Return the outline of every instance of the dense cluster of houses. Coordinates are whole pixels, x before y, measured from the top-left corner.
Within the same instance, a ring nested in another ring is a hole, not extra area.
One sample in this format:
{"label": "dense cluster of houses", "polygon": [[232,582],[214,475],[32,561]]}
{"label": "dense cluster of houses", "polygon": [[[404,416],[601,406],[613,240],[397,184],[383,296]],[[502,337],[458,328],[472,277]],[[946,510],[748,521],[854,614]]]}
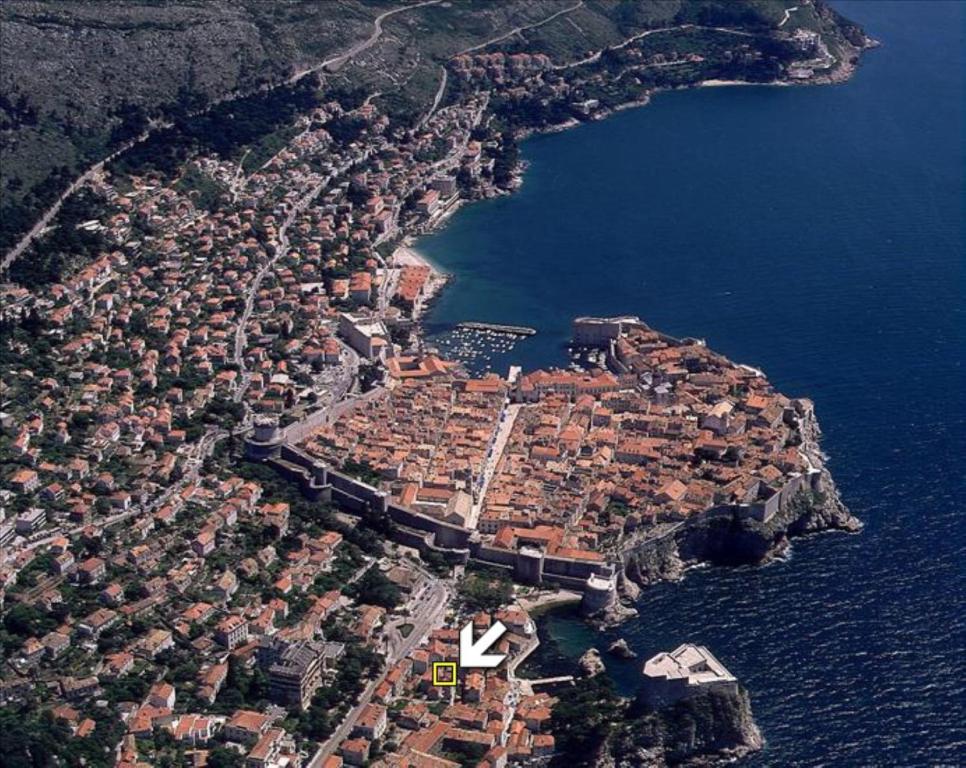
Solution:
{"label": "dense cluster of houses", "polygon": [[[347,310],[383,329],[376,340],[385,348],[364,357],[386,359],[396,354],[384,325],[418,311],[432,284],[429,268],[410,264],[397,268],[387,264],[376,248],[400,232],[400,218],[413,227],[437,210],[421,211],[415,201],[433,191],[440,206],[457,199],[454,173],[480,174],[480,147],[468,138],[484,110],[479,98],[441,109],[421,128],[397,128],[369,102],[349,111],[332,101],[299,118],[296,138],[248,175],[229,160],[203,156],[188,162],[181,177],[169,181],[155,175],[101,177],[93,186],[105,201],[101,218],[90,224],[101,231],[109,250],[56,283],[27,293],[16,285],[2,286],[4,319],[15,323],[37,312],[42,318],[41,334],[53,349],[41,375],[34,370],[29,343],[12,341],[25,364],[4,369],[2,426],[9,439],[11,467],[0,479],[0,493],[20,496],[12,512],[8,503],[0,526],[0,543],[25,547],[44,532],[70,531],[124,513],[153,512],[162,490],[196,472],[220,425],[233,426],[257,413],[300,415],[327,408],[352,386],[360,351]],[[354,138],[332,139],[332,124],[349,121],[358,127]]]}
{"label": "dense cluster of houses", "polygon": [[[59,536],[19,570],[28,583],[13,582],[7,608],[21,606],[65,616],[60,624],[42,635],[28,637],[9,659],[14,674],[3,674],[0,696],[4,704],[32,701],[42,689],[54,702],[53,716],[63,719],[80,738],[90,731],[89,718],[79,715],[92,703],[137,680],[157,680],[141,700],[120,700],[114,707],[129,737],[120,748],[119,765],[143,765],[147,755],[138,752],[138,743],[167,731],[183,749],[202,753],[219,744],[247,754],[246,765],[262,768],[297,768],[303,757],[294,735],[281,726],[287,711],[308,709],[318,688],[332,681],[347,645],[327,640],[323,625],[336,620],[346,627],[351,641],[382,651],[387,613],[383,608],[354,602],[337,588],[318,589],[318,579],[336,566],[345,545],[338,531],[310,532],[291,518],[288,502],[265,502],[260,484],[233,475],[194,484],[164,508],[148,530],[130,529],[119,536],[105,535],[90,525],[75,542]],[[230,681],[231,668],[260,671],[268,688],[261,693],[273,705],[265,712],[239,710],[227,716],[216,703]],[[389,562],[382,567],[410,594],[421,587],[418,576],[404,565]],[[171,677],[170,670],[188,663],[190,672]],[[379,566],[366,556],[356,572]]]}
{"label": "dense cluster of houses", "polygon": [[[629,531],[686,520],[721,506],[764,510],[792,479],[807,476],[813,467],[801,447],[800,420],[809,405],[778,394],[759,371],[732,363],[695,340],[676,341],[638,323],[615,337],[608,352],[608,369],[537,371],[520,376],[512,385],[492,374],[483,379],[466,378],[431,359],[410,376],[404,374],[384,395],[346,413],[340,421],[316,433],[309,448],[330,461],[368,464],[401,504],[458,525],[475,527],[496,546],[513,550],[526,545],[569,559],[594,558]],[[518,402],[507,441],[497,446],[493,440],[513,401]],[[492,463],[496,468],[482,498],[477,495],[484,468]],[[474,501],[482,507],[477,520],[467,516]]]}
{"label": "dense cluster of houses", "polygon": [[[526,612],[516,607],[470,617],[476,633],[484,633],[494,621],[500,621],[509,629],[492,650],[508,655],[508,662],[496,670],[462,669],[444,685],[434,665],[458,660],[459,632],[454,628],[436,629],[411,655],[394,666],[376,690],[372,702],[366,706],[349,737],[339,745],[339,757],[347,765],[370,765],[382,768],[456,768],[459,764],[451,756],[476,755],[476,765],[498,768],[552,755],[555,741],[550,731],[551,708],[556,699],[545,693],[535,693],[527,682],[516,679],[511,670],[537,645],[534,623]],[[373,744],[377,739],[392,750],[373,760]]]}
{"label": "dense cluster of houses", "polygon": [[[127,768],[148,764],[144,745],[164,733],[199,767],[215,744],[244,754],[245,768],[298,768],[305,756],[300,735],[285,728],[286,714],[308,709],[317,690],[333,680],[348,643],[384,650],[392,617],[380,606],[358,604],[318,580],[350,557],[341,534],[298,523],[286,502],[264,499],[261,485],[205,464],[216,444],[259,413],[298,418],[330,408],[351,388],[362,359],[383,365],[387,383],[315,431],[305,448],[314,456],[374,473],[400,504],[448,523],[475,529],[495,549],[535,548],[569,560],[604,560],[609,546],[631,531],[692,518],[718,506],[770,509],[792,480],[814,471],[801,444],[801,418],[809,405],[777,394],[759,372],[729,362],[697,342],[672,340],[636,323],[606,341],[606,371],[535,371],[513,380],[466,377],[453,362],[403,350],[394,331],[409,328],[433,288],[428,266],[388,264],[383,246],[439,222],[470,187],[478,192],[493,179],[495,141],[482,140],[492,89],[509,105],[565,105],[562,116],[590,116],[600,104],[584,92],[607,79],[599,71],[573,72],[601,56],[558,66],[545,54],[477,52],[449,62],[461,96],[412,124],[396,124],[370,99],[351,107],[332,100],[300,116],[282,150],[247,167],[228,158],[194,156],[174,179],[151,173],[97,177],[91,187],[104,201],[102,215],[82,226],[101,235],[105,248],[89,263],[69,265],[60,282],[35,288],[0,285],[0,315],[8,327],[31,328],[35,345],[19,334],[3,341],[22,363],[0,371],[4,471],[0,479],[0,605],[22,609],[13,623],[24,642],[9,654],[0,685],[0,704],[38,700],[79,739],[97,729],[90,707],[103,700],[125,727],[116,763]],[[511,670],[537,643],[527,613],[515,608],[472,617],[478,632],[500,619],[510,630],[496,649],[512,661],[496,671],[461,671],[448,686],[434,680],[433,664],[457,659],[458,630],[436,627],[411,655],[382,672],[371,701],[324,765],[457,766],[447,754],[473,754],[491,768],[552,755],[551,696],[533,693]],[[267,711],[215,705],[238,669],[265,677]],[[654,54],[641,45],[618,46],[626,70],[698,64],[695,54]],[[323,626],[336,618],[349,629],[347,642],[333,642]],[[419,589],[398,562],[387,572],[410,593]],[[151,681],[143,695],[117,697],[134,680]]]}
{"label": "dense cluster of houses", "polygon": [[538,530],[550,542],[575,533],[581,548],[597,549],[602,542],[618,538],[625,529],[684,520],[721,505],[753,505],[779,493],[789,478],[809,472],[809,458],[799,449],[797,404],[775,391],[759,371],[734,364],[694,340],[679,342],[640,326],[614,340],[611,367],[619,373],[536,372],[522,377],[517,387],[518,398],[530,404],[520,412],[485,501],[478,527],[503,542],[532,540]]}
{"label": "dense cluster of houses", "polygon": [[400,500],[408,506],[456,524],[466,525],[478,490],[483,467],[492,449],[497,427],[506,416],[508,387],[502,379],[494,375],[479,379],[460,377],[454,367],[431,356],[411,364],[404,360],[391,369],[391,386],[379,397],[370,399],[349,412],[335,424],[318,431],[306,447],[315,455],[342,463],[347,460],[366,465],[384,477]]}

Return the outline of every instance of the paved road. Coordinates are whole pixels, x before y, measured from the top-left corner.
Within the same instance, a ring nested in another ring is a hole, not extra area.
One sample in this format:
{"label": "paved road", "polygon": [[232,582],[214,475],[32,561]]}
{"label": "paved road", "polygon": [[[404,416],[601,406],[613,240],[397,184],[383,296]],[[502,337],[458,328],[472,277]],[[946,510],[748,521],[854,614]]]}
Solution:
{"label": "paved road", "polygon": [[424,126],[436,111],[444,95],[448,79],[448,72],[445,66],[441,66],[441,79],[440,84],[436,93],[432,104],[427,112],[419,122],[418,127]]}
{"label": "paved road", "polygon": [[326,67],[333,68],[339,68],[353,57],[373,46],[379,39],[383,33],[382,25],[383,21],[393,15],[424,6],[438,4],[442,0],[425,0],[416,4],[404,6],[384,12],[374,19],[374,30],[370,37],[354,46],[344,53],[331,58],[312,68],[294,77],[293,81],[309,73]]}
{"label": "paved road", "polygon": [[[197,480],[205,458],[212,454],[218,441],[228,436],[228,432],[220,428],[210,427],[193,449],[193,455],[188,458],[188,469],[183,477],[145,505],[137,504],[127,510],[93,522],[94,530],[102,531],[123,522],[150,514],[164,506],[174,496],[178,494],[188,485]],[[63,536],[70,538],[81,533],[88,526],[81,524],[65,530],[59,529],[49,535],[31,542],[17,551],[25,551],[48,545],[56,538]],[[12,548],[8,548],[12,554]]]}
{"label": "paved road", "polygon": [[491,45],[509,38],[522,32],[531,29],[539,27],[552,21],[558,17],[575,11],[583,5],[583,0],[579,0],[576,4],[570,7],[562,9],[537,22],[525,25],[518,26],[505,33],[474,46],[462,50],[452,56],[452,58],[486,48]]}
{"label": "paved road", "polygon": [[133,139],[128,141],[111,154],[91,166],[72,182],[68,187],[57,199],[41,216],[34,225],[4,257],[0,265],[0,271],[5,271],[47,227],[59,211],[65,200],[85,185],[103,170],[105,164],[110,162],[124,152],[144,140],[150,135],[152,131],[148,131]]}
{"label": "paved road", "polygon": [[652,35],[668,32],[698,29],[710,30],[742,36],[752,36],[748,32],[721,27],[709,27],[692,24],[683,24],[679,25],[651,29],[635,34],[618,44],[604,48],[584,58],[571,62],[552,66],[551,70],[564,70],[596,62],[600,58],[604,51],[614,51],[622,49],[636,41]]}
{"label": "paved road", "polygon": [[233,352],[233,361],[238,365],[242,375],[242,380],[234,395],[235,402],[241,402],[251,380],[251,375],[247,372],[243,354],[246,341],[245,329],[252,312],[255,300],[261,284],[265,277],[273,268],[278,259],[289,251],[288,229],[299,215],[303,212],[328,185],[331,180],[342,175],[356,163],[366,161],[370,153],[368,149],[361,157],[351,159],[327,176],[294,204],[279,229],[274,255],[259,270],[249,289],[244,310],[237,326]]}
{"label": "paved road", "polygon": [[385,671],[367,685],[355,706],[328,740],[320,748],[308,763],[306,768],[319,768],[326,759],[333,754],[338,746],[351,732],[363,709],[371,700],[376,688],[381,684],[389,670],[395,663],[409,655],[434,627],[440,625],[452,595],[450,587],[446,584],[434,579],[434,583],[428,588],[423,599],[419,600],[418,614],[409,621],[414,624],[414,629],[397,650],[388,652]]}
{"label": "paved road", "polygon": [[[156,132],[172,126],[170,122],[159,121],[141,135],[129,141],[103,159],[94,164],[76,178],[60,197],[42,214],[35,224],[3,258],[0,262],[0,271],[6,270],[30,245],[44,230],[58,213],[64,201],[83,186],[102,170],[105,165],[134,146],[146,140]],[[383,31],[382,22],[391,16],[423,6],[437,4],[443,0],[425,0],[416,4],[403,6],[382,13],[374,19],[374,29],[369,38],[352,46],[346,51],[307,69],[298,72],[288,79],[269,85],[263,85],[253,89],[235,91],[211,102],[205,109],[196,111],[190,116],[198,116],[223,103],[272,90],[282,85],[291,85],[308,75],[328,67],[341,67],[355,56],[373,46],[381,36]]]}
{"label": "paved road", "polygon": [[465,524],[467,528],[475,530],[483,505],[486,493],[497,468],[501,457],[511,434],[522,404],[509,404],[503,412],[503,417],[498,426],[488,451],[481,475],[482,481],[472,508],[470,517]]}

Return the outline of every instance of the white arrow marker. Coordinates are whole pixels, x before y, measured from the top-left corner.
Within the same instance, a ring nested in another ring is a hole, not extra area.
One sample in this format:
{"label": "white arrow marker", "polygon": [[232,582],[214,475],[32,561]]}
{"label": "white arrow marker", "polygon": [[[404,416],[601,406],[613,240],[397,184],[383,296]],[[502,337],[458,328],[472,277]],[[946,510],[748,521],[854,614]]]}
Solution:
{"label": "white arrow marker", "polygon": [[474,643],[473,638],[473,624],[471,620],[460,630],[460,638],[459,663],[461,668],[495,668],[506,659],[506,654],[488,654],[484,653],[508,630],[502,622],[498,621],[491,625],[478,641]]}

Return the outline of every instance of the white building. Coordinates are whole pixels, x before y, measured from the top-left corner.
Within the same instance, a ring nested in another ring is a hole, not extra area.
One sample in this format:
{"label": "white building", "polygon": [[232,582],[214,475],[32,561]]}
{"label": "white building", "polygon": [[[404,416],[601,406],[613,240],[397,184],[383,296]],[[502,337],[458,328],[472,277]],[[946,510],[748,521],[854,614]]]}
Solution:
{"label": "white building", "polygon": [[369,318],[342,312],[339,322],[339,332],[353,349],[369,361],[383,358],[387,355],[391,355],[392,346],[389,340],[389,334],[383,322],[375,318]]}
{"label": "white building", "polygon": [[683,644],[670,653],[660,653],[648,660],[643,667],[644,684],[642,692],[647,702],[652,706],[663,706],[711,689],[737,692],[737,680],[713,655],[706,647],[689,644]]}

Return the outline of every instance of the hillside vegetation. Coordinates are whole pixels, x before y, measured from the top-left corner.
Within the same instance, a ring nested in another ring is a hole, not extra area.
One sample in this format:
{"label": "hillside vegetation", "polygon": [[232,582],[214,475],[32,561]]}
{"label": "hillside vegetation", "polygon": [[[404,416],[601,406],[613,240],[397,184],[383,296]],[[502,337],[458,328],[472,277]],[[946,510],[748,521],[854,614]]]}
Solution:
{"label": "hillside vegetation", "polygon": [[[377,94],[385,108],[417,117],[434,100],[446,63],[464,51],[543,52],[559,65],[573,62],[619,44],[643,31],[684,24],[734,27],[756,34],[806,27],[844,39],[862,33],[845,23],[822,24],[833,13],[822,5],[806,5],[787,15],[792,0],[522,0],[395,3],[384,0],[291,0],[276,2],[256,0],[57,0],[8,0],[0,5],[0,123],[0,251],[7,251],[79,173],[143,131],[207,111],[215,104],[266,90],[313,70],[325,74],[325,86]],[[323,69],[321,65],[369,39],[380,13],[409,6],[407,11],[387,17],[377,40],[350,59]],[[459,97],[451,87],[443,100]],[[229,110],[221,109],[217,119],[224,120]]]}

